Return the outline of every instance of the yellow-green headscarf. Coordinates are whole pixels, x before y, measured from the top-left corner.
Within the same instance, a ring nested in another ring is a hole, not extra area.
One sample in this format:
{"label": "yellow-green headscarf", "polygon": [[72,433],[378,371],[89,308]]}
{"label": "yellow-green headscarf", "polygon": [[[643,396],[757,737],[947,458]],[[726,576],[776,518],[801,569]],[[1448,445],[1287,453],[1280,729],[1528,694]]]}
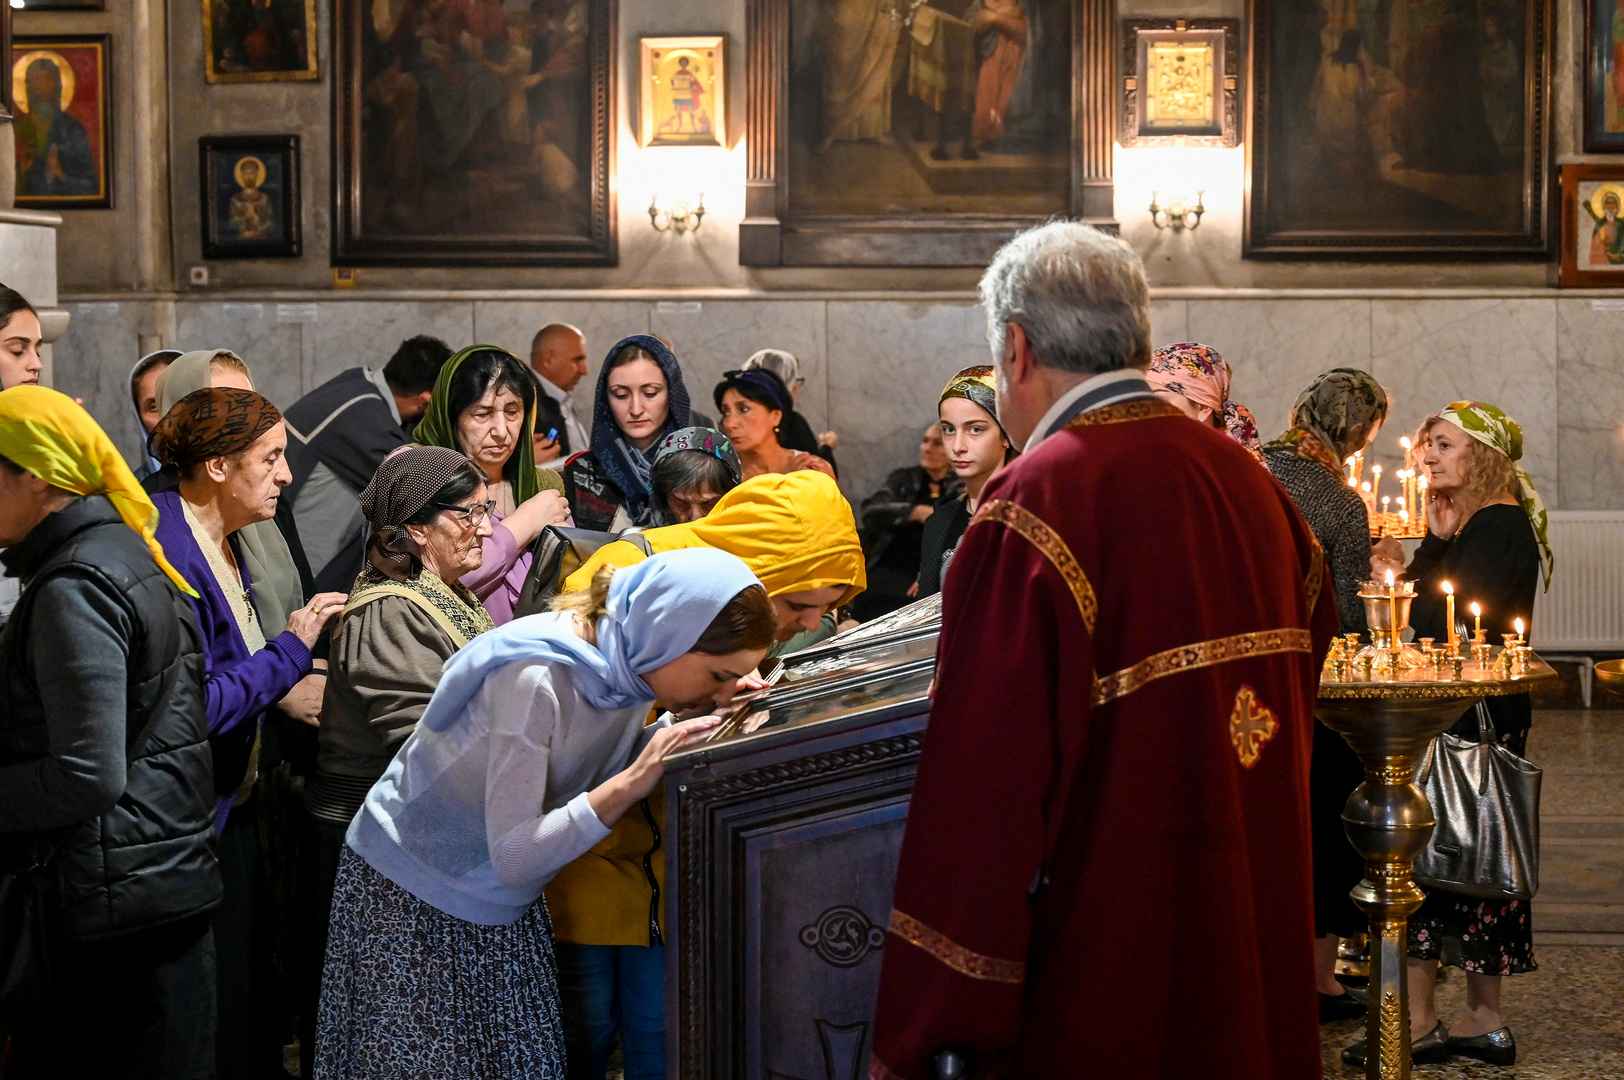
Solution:
{"label": "yellow-green headscarf", "polygon": [[[839,603],[846,604],[866,587],[866,566],[851,507],[831,478],[813,469],[784,474],[762,474],[744,481],[725,494],[707,516],[696,521],[648,530],[642,534],[655,554],[690,547],[713,547],[742,559],[772,596],[839,586],[846,590]],[[585,589],[602,565],[628,566],[645,558],[639,548],[626,541],[605,545],[564,583],[563,592]]]}
{"label": "yellow-green headscarf", "polygon": [[80,495],[106,495],[123,521],[144,538],[160,568],[188,597],[199,595],[167,560],[155,536],[159,512],[105,432],[83,408],[61,392],[33,385],[22,385],[0,392],[0,454],[45,482]]}
{"label": "yellow-green headscarf", "polygon": [[1471,438],[1498,451],[1511,461],[1522,491],[1522,505],[1536,535],[1541,554],[1544,588],[1548,591],[1554,564],[1554,556],[1548,540],[1548,516],[1546,508],[1529,475],[1520,463],[1523,453],[1523,438],[1520,425],[1494,405],[1475,401],[1455,401],[1441,410],[1437,417],[1458,426]]}
{"label": "yellow-green headscarf", "polygon": [[[465,452],[458,444],[456,420],[450,413],[451,384],[453,377],[464,361],[481,352],[495,352],[508,356],[523,368],[523,364],[513,354],[498,346],[479,344],[464,348],[452,355],[441,368],[425,412],[415,430],[415,441],[421,445],[434,446]],[[534,461],[535,398],[533,394],[526,410],[520,442],[513,451],[519,458],[516,474],[512,481],[512,490],[515,506],[544,490],[564,490],[559,475],[551,470],[538,470]]]}

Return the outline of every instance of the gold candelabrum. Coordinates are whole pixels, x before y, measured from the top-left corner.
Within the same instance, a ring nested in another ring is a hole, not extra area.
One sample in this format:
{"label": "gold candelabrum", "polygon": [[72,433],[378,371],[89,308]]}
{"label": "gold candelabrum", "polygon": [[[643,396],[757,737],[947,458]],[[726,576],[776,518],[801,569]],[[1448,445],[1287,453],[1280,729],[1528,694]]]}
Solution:
{"label": "gold candelabrum", "polygon": [[1421,639],[1418,648],[1402,644],[1414,591],[1398,585],[1367,583],[1360,593],[1375,643],[1361,650],[1357,633],[1334,640],[1322,675],[1316,712],[1320,720],[1346,740],[1365,766],[1365,780],[1350,796],[1342,815],[1348,838],[1366,862],[1366,877],[1350,894],[1370,920],[1371,969],[1365,1064],[1366,1080],[1409,1080],[1411,1073],[1409,1009],[1405,970],[1408,919],[1421,905],[1425,896],[1412,879],[1412,862],[1425,848],[1436,823],[1431,809],[1414,780],[1415,763],[1436,735],[1447,728],[1480,698],[1526,692],[1531,684],[1556,675],[1519,637],[1508,636],[1505,646],[1495,651],[1480,632],[1471,644],[1471,660],[1464,653],[1468,643],[1438,646],[1433,639]]}

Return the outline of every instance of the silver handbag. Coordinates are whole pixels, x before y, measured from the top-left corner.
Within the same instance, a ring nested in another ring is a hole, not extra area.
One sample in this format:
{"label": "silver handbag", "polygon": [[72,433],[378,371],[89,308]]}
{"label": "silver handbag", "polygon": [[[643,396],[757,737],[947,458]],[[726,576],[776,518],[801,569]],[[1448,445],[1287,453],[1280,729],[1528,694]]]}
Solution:
{"label": "silver handbag", "polygon": [[1414,863],[1414,878],[1420,884],[1466,895],[1494,899],[1530,899],[1538,889],[1539,805],[1542,770],[1499,744],[1484,702],[1478,702],[1479,742],[1472,742],[1447,732],[1437,736],[1419,761],[1415,781],[1431,804],[1437,823],[1427,848]]}

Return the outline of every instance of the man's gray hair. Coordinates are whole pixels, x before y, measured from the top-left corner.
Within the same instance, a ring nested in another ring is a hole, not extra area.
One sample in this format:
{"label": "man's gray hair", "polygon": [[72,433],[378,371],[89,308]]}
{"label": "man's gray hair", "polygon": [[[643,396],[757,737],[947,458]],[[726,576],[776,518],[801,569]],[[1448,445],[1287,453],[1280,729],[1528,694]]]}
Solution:
{"label": "man's gray hair", "polygon": [[988,335],[995,363],[1002,361],[1007,323],[1020,324],[1039,365],[1088,376],[1148,364],[1152,355],[1148,288],[1140,258],[1121,239],[1095,228],[1072,222],[1054,222],[1017,234],[998,251],[978,286],[988,322]]}

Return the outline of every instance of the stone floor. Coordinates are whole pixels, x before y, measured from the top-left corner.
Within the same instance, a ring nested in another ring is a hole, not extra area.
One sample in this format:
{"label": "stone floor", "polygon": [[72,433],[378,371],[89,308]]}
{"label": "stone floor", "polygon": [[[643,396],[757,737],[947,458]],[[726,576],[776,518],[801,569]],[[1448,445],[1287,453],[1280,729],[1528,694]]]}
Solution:
{"label": "stone floor", "polygon": [[[1537,710],[1527,753],[1543,769],[1541,887],[1533,906],[1537,971],[1506,980],[1503,1012],[1519,1044],[1518,1066],[1503,1070],[1460,1058],[1442,1066],[1417,1067],[1415,1077],[1490,1078],[1497,1080],[1617,1080],[1624,1077],[1624,711],[1611,709],[1573,710]],[[1363,1020],[1324,1026],[1325,1075],[1334,1078],[1363,1075],[1340,1062],[1340,1049],[1363,1036]],[[1453,970],[1437,992],[1444,1021],[1463,1010],[1465,979]]]}

